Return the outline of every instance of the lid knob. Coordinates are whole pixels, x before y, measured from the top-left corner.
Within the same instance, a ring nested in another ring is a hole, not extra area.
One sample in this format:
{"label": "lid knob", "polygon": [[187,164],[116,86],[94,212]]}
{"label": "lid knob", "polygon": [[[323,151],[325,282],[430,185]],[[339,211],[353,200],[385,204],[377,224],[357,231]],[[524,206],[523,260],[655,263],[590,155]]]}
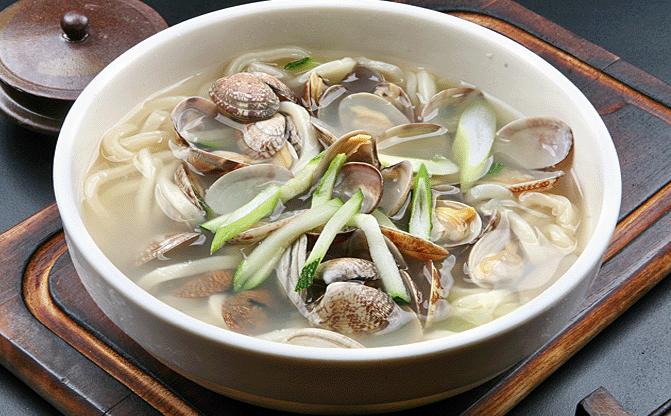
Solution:
{"label": "lid knob", "polygon": [[69,11],[62,16],[60,24],[63,31],[63,35],[66,40],[73,42],[83,41],[88,35],[87,31],[88,29],[88,17],[76,11]]}

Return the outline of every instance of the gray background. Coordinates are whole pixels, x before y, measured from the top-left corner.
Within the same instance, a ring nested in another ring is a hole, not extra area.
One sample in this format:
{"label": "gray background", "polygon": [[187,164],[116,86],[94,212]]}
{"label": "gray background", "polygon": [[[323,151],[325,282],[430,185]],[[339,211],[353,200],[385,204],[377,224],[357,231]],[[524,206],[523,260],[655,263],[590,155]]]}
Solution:
{"label": "gray background", "polygon": [[[599,386],[605,386],[635,415],[646,415],[671,396],[671,279],[661,283],[539,387],[511,413],[517,415],[571,415],[577,402]],[[671,0],[565,0],[561,1],[517,0],[521,4],[554,21],[582,37],[607,49],[665,81],[671,83]],[[51,163],[55,140],[32,133],[12,125],[0,116],[0,231],[4,231],[53,201]],[[57,413],[51,406],[5,369],[0,366],[0,415],[45,415]],[[159,11],[170,24],[210,11],[243,2],[207,0],[155,0],[147,2]],[[0,10],[14,1],[0,0]]]}

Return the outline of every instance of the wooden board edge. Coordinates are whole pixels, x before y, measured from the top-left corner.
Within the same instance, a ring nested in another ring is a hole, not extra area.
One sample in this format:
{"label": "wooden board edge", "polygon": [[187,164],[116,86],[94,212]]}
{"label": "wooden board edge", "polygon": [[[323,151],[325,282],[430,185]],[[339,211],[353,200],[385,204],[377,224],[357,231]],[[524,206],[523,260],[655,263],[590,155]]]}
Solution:
{"label": "wooden board edge", "polygon": [[79,325],[55,304],[49,289],[49,273],[57,259],[68,251],[63,234],[60,233],[50,239],[37,250],[29,261],[24,274],[23,287],[23,295],[26,306],[36,319],[71,346],[160,412],[177,416],[194,416],[198,414],[197,410],[183,400],[159,381],[136,366],[116,351]]}

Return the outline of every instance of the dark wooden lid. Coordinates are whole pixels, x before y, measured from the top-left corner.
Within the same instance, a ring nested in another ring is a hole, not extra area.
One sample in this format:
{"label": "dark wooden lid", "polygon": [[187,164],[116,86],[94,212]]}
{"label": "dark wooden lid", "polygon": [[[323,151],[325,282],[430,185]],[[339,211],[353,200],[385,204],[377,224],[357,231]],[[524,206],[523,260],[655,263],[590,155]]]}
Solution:
{"label": "dark wooden lid", "polygon": [[[33,108],[34,101],[38,99],[41,108],[50,107],[49,100],[54,100],[53,105],[57,107],[70,104],[97,73],[116,57],[138,42],[167,27],[166,23],[158,13],[148,6],[137,0],[20,0],[0,13],[0,79],[2,83],[3,101],[14,101],[9,105],[0,106],[5,112],[10,107],[24,107],[23,116],[28,116],[31,111],[40,113],[40,108]],[[29,125],[36,120],[17,120],[39,130],[39,126]],[[52,112],[49,116],[59,118],[63,111]],[[16,119],[16,114],[8,113]]]}

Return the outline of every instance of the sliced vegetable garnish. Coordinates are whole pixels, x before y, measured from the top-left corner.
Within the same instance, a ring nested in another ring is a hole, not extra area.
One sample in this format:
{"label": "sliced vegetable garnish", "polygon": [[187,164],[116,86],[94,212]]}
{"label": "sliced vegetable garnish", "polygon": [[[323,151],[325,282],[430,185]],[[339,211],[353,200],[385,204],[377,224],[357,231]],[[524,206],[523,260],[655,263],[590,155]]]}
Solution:
{"label": "sliced vegetable garnish", "polygon": [[378,208],[376,208],[376,209],[372,211],[371,215],[373,215],[377,221],[378,221],[379,225],[394,229],[398,229],[398,228],[391,220],[387,215]]}
{"label": "sliced vegetable garnish", "polygon": [[289,223],[272,233],[255,248],[246,259],[241,262],[236,271],[234,278],[234,290],[238,291],[251,289],[261,284],[271,273],[286,248],[294,242],[301,235],[317,227],[324,225],[338,210],[344,204],[338,199],[333,199],[325,203],[295,216]]}
{"label": "sliced vegetable garnish", "polygon": [[[235,237],[239,234],[245,231],[260,220],[272,214],[280,198],[280,191],[279,187],[275,185],[271,185],[259,194],[249,203],[227,215],[224,223],[216,228],[216,232],[212,243],[210,252],[213,253],[220,249],[227,241]],[[206,227],[207,223],[202,226],[207,229],[212,229]],[[209,222],[216,221],[216,219]]]}
{"label": "sliced vegetable garnish", "polygon": [[314,61],[310,56],[291,61],[284,65],[284,69],[294,72],[302,72],[310,69],[315,67],[319,64]]}
{"label": "sliced vegetable garnish", "polygon": [[409,303],[411,299],[409,294],[404,284],[395,260],[386,243],[377,221],[371,214],[358,214],[353,217],[351,223],[363,231],[367,239],[370,255],[380,275],[385,291],[393,298],[398,301]]}
{"label": "sliced vegetable garnish", "polygon": [[399,163],[403,161],[407,161],[411,163],[413,168],[413,172],[417,173],[421,165],[424,164],[431,175],[435,175],[442,176],[454,174],[459,171],[459,167],[452,161],[446,157],[438,155],[431,159],[422,159],[407,157],[403,157],[381,154],[379,154],[379,159],[383,166],[387,167]]}
{"label": "sliced vegetable garnish", "polygon": [[505,167],[503,163],[496,161],[497,162],[493,162],[487,173],[487,176],[494,176],[500,173],[503,169]]}
{"label": "sliced vegetable garnish", "polygon": [[311,207],[317,206],[331,199],[334,187],[339,173],[347,158],[346,154],[340,153],[334,157],[325,173],[320,180],[312,196]]}
{"label": "sliced vegetable garnish", "polygon": [[318,167],[319,163],[324,156],[324,151],[310,160],[306,166],[295,174],[295,176],[280,187],[280,199],[284,202],[292,199],[297,196],[306,192],[311,186],[316,169]]}
{"label": "sliced vegetable garnish", "polygon": [[430,178],[425,165],[421,165],[419,171],[416,176],[414,187],[412,192],[411,213],[409,224],[409,233],[424,239],[429,240],[431,235],[432,221],[432,198]]}
{"label": "sliced vegetable garnish", "polygon": [[363,199],[363,192],[359,190],[343,205],[338,210],[326,224],[324,228],[321,232],[302,270],[298,281],[295,290],[299,291],[307,288],[311,285],[318,267],[336,236],[346,225],[351,219],[355,215],[359,213]]}
{"label": "sliced vegetable garnish", "polygon": [[494,111],[484,99],[479,99],[465,109],[460,118],[452,150],[455,160],[460,168],[460,183],[462,191],[466,191],[479,179],[486,174],[495,136],[496,124],[496,116]]}

